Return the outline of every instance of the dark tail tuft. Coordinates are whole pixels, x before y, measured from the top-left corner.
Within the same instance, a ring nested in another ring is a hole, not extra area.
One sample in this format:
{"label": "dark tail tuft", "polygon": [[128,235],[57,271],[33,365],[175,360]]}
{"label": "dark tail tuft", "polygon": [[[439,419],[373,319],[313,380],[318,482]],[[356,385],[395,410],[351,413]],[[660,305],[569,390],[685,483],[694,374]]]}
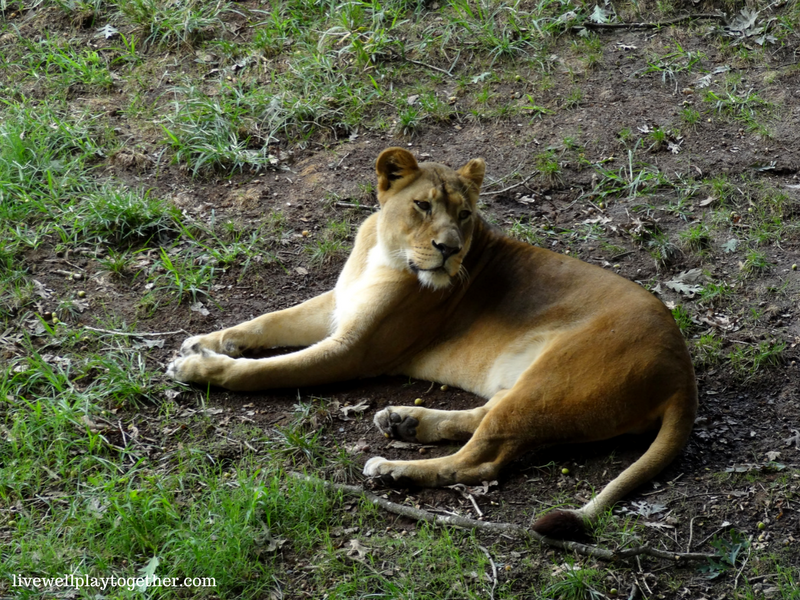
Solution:
{"label": "dark tail tuft", "polygon": [[584,541],[588,539],[586,528],[583,519],[578,513],[572,511],[556,510],[550,512],[537,520],[531,527],[537,533],[546,537],[557,539],[579,541]]}

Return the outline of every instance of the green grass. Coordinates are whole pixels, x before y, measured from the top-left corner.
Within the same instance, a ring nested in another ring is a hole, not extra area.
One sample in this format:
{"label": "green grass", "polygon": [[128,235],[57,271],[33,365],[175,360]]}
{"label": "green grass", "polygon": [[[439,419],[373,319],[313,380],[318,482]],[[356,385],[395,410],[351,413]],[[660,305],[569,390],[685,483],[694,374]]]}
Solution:
{"label": "green grass", "polygon": [[782,341],[774,342],[763,341],[755,345],[737,345],[728,355],[728,359],[736,375],[743,379],[748,379],[760,374],[763,370],[780,365],[783,359],[783,355],[786,348],[786,343]]}
{"label": "green grass", "polygon": [[410,137],[417,133],[421,128],[424,118],[424,116],[421,111],[413,107],[409,107],[399,113],[396,128],[397,132],[403,136]]}
{"label": "green grass", "polygon": [[198,256],[171,254],[161,247],[159,259],[154,262],[147,279],[153,284],[153,292],[157,297],[180,303],[184,300],[189,299],[193,302],[197,302],[199,296],[208,296],[209,290],[215,271],[215,266],[209,262],[205,262]]}
{"label": "green grass", "polygon": [[310,244],[306,246],[305,251],[308,257],[310,264],[318,266],[329,262],[335,258],[344,256],[350,250],[351,224],[347,221],[328,221],[325,227]]}
{"label": "green grass", "polygon": [[[473,535],[423,525],[403,535],[387,531],[366,537],[356,532],[373,531],[380,516],[367,504],[352,518],[337,521],[353,528],[346,539],[334,538],[341,496],[318,485],[287,476],[284,465],[325,467],[340,459],[319,443],[320,421],[325,420],[324,403],[299,406],[296,421],[289,428],[272,433],[255,429],[239,432],[254,445],[265,447],[272,458],[264,461],[251,452],[222,466],[214,424],[202,416],[182,430],[184,440],[169,468],[165,469],[163,449],[150,456],[137,438],[139,428],[158,439],[163,435],[133,413],[113,415],[134,396],[152,403],[161,393],[152,378],[160,378],[141,363],[113,366],[113,353],[81,363],[79,354],[56,360],[32,352],[25,361],[9,365],[2,370],[0,417],[6,442],[0,449],[0,499],[6,506],[34,496],[42,499],[4,520],[15,531],[4,547],[0,578],[22,573],[27,577],[56,577],[80,567],[80,574],[92,577],[136,577],[149,567],[161,578],[203,577],[214,581],[214,587],[192,587],[192,596],[258,598],[272,590],[285,590],[286,567],[279,558],[287,553],[311,558],[325,569],[311,571],[310,588],[341,599],[372,592],[394,597],[414,592],[423,577],[432,593],[445,594],[457,588],[461,597],[480,598],[490,589],[485,579],[470,577],[470,572],[491,572],[489,560]],[[141,351],[130,345],[116,346],[117,354],[141,361]],[[161,588],[158,597],[184,597],[182,588]],[[164,427],[170,427],[172,409],[166,403],[161,410]],[[118,597],[134,597],[133,590],[117,589]],[[91,336],[85,343],[98,344],[104,336]],[[352,557],[344,550],[355,547],[361,552]],[[69,347],[67,333],[58,342]],[[291,437],[304,437],[300,447]]]}
{"label": "green grass", "polygon": [[710,367],[719,364],[722,359],[722,350],[723,340],[712,333],[706,333],[693,341],[692,348],[693,356],[696,364],[705,367]]}
{"label": "green grass", "polygon": [[36,41],[23,37],[18,38],[17,42],[25,49],[24,60],[14,65],[18,70],[45,87],[65,89],[77,85],[101,91],[110,89],[113,83],[108,56],[95,50],[73,46],[69,40],[63,41],[47,35]]}
{"label": "green grass", "polygon": [[684,336],[688,336],[688,335],[694,327],[694,324],[692,320],[691,313],[682,305],[678,305],[671,311],[676,323]]}
{"label": "green grass", "polygon": [[761,250],[753,248],[748,250],[741,268],[742,272],[745,276],[751,276],[769,271],[774,264],[769,261],[765,252]]}
{"label": "green grass", "polygon": [[647,60],[648,66],[643,72],[644,74],[653,73],[657,73],[661,75],[662,83],[666,84],[669,83],[673,85],[674,91],[677,92],[678,84],[677,75],[682,73],[691,72],[706,59],[705,53],[699,52],[687,51],[675,40],[672,48],[668,49],[666,53],[660,55],[655,53]]}
{"label": "green grass", "polygon": [[671,263],[677,256],[679,252],[678,248],[674,244],[665,233],[658,231],[654,231],[650,237],[646,240],[645,244],[648,251],[655,261],[658,266],[665,266]]}
{"label": "green grass", "polygon": [[119,251],[111,248],[106,256],[100,259],[100,264],[106,272],[107,272],[113,277],[122,277],[130,274],[134,259],[133,253],[125,251]]}
{"label": "green grass", "polygon": [[639,149],[642,140],[638,140],[633,148],[627,150],[627,155],[623,165],[616,170],[606,167],[604,163],[597,163],[592,165],[599,177],[598,185],[591,191],[592,195],[604,199],[608,197],[626,197],[631,199],[644,195],[649,195],[661,188],[672,186],[672,182],[660,171],[656,165],[636,159],[636,153]]}
{"label": "green grass", "polygon": [[182,100],[175,102],[174,114],[167,116],[162,126],[177,161],[186,164],[193,174],[210,171],[232,170],[236,171],[247,170],[258,171],[279,165],[279,159],[270,153],[268,144],[283,125],[281,121],[281,102],[270,99],[264,91],[256,89],[248,90],[225,85],[218,96],[209,97],[197,88],[175,90]]}
{"label": "green grass", "polygon": [[700,112],[693,108],[689,107],[684,107],[681,112],[681,118],[687,127],[691,128],[695,127],[700,120],[701,117]]}
{"label": "green grass", "polygon": [[559,187],[563,184],[562,169],[555,151],[549,150],[535,156],[534,161],[537,169],[543,182],[550,187]]}
{"label": "green grass", "polygon": [[[517,188],[485,211],[519,240],[600,261],[631,252],[633,271],[624,274],[649,286],[691,261],[715,278],[672,311],[709,386],[745,389],[795,358],[779,330],[763,336],[769,312],[758,303],[789,304],[796,290],[784,272],[797,235],[794,192],[771,180],[773,148],[746,175],[708,170],[695,181],[692,136],[707,135],[706,127],[733,127],[727,148],[752,142],[759,152],[790,103],[776,100],[793,75],[781,53],[796,46],[800,11],[796,1],[775,8],[770,31],[783,45],[749,49],[688,27],[654,31],[647,43],[621,53],[614,36],[576,33],[595,7],[550,0],[535,3],[287,0],[258,5],[217,0],[48,0],[3,5],[0,107],[0,597],[73,596],[73,589],[25,590],[8,588],[13,573],[31,577],[64,574],[214,578],[213,588],[115,589],[104,597],[225,598],[589,598],[627,594],[628,566],[554,555],[524,542],[397,520],[371,505],[297,479],[289,471],[305,471],[331,480],[357,482],[363,457],[336,443],[340,422],[334,400],[300,396],[289,419],[273,422],[271,405],[237,413],[216,392],[179,386],[162,377],[163,365],[178,339],[132,333],[209,326],[189,305],[200,300],[230,321],[261,305],[279,305],[283,294],[342,262],[365,210],[342,211],[337,199],[363,207],[375,203],[371,169],[349,157],[346,189],[323,186],[301,201],[263,193],[244,211],[230,199],[278,176],[296,181],[307,157],[338,165],[342,141],[406,144],[446,162],[438,147],[416,147],[428,135],[496,127],[516,135],[473,144],[477,155],[486,144],[525,160],[492,166],[494,180],[513,182],[536,170],[529,204],[515,203]],[[607,148],[588,125],[587,114],[602,100],[590,83],[611,68],[651,75],[656,87],[695,87],[694,95],[676,96],[654,130],[652,121],[619,122]],[[779,598],[797,598],[796,554],[788,547],[753,548],[747,565],[737,556],[723,569],[720,592],[740,568],[739,596],[760,597],[747,578],[770,573]],[[671,542],[633,517],[608,513],[595,528],[598,540],[609,547]],[[654,596],[697,584],[696,572],[646,563],[658,579]],[[530,508],[507,504],[503,490],[480,500],[492,519],[527,521]],[[615,5],[619,21],[657,20],[674,6]],[[568,483],[557,468],[552,479],[566,483],[544,501],[572,504],[593,485]],[[735,68],[697,87],[712,49]],[[679,130],[685,139],[674,167],[668,167],[664,145]],[[644,212],[658,224],[637,234],[626,226]],[[689,514],[678,508],[675,534],[685,539]],[[756,62],[770,63],[770,78],[744,74]],[[722,314],[742,329],[704,329]],[[129,151],[145,158],[128,170],[116,157]],[[747,484],[775,482],[754,471]],[[694,521],[696,539],[706,535],[702,518]],[[83,323],[120,334],[91,331]],[[558,190],[546,199],[540,187]],[[81,599],[101,592],[83,589]]]}
{"label": "green grass", "polygon": [[542,246],[546,241],[547,237],[536,227],[528,223],[524,223],[522,219],[516,219],[508,230],[508,234],[512,237],[536,246]]}
{"label": "green grass", "polygon": [[703,286],[698,295],[698,299],[701,304],[711,307],[719,307],[732,298],[734,291],[729,285],[724,282],[709,282]]}
{"label": "green grass", "polygon": [[74,219],[70,217],[72,233],[78,239],[119,246],[170,236],[175,233],[180,216],[177,210],[159,198],[154,197],[149,193],[118,186],[107,185],[86,196],[76,208]]}
{"label": "green grass", "polygon": [[768,130],[764,123],[769,117],[774,108],[771,103],[763,99],[759,93],[751,88],[745,89],[741,88],[739,83],[726,81],[725,88],[717,90],[707,89],[703,96],[703,102],[712,109],[714,113],[728,119],[740,122],[746,126],[748,130],[768,136]]}
{"label": "green grass", "polygon": [[233,10],[229,2],[222,0],[171,0],[167,3],[156,0],[127,0],[116,4],[123,16],[137,26],[145,43],[169,47],[181,44],[192,45],[222,28],[226,13]]}
{"label": "green grass", "polygon": [[593,600],[603,598],[605,594],[601,590],[605,587],[602,578],[602,571],[594,568],[588,568],[573,561],[567,561],[564,565],[563,571],[556,580],[544,589],[545,596],[563,598],[567,600]]}
{"label": "green grass", "polygon": [[705,252],[710,248],[712,240],[711,232],[705,223],[696,223],[679,234],[679,238],[682,245],[688,250],[701,254]]}

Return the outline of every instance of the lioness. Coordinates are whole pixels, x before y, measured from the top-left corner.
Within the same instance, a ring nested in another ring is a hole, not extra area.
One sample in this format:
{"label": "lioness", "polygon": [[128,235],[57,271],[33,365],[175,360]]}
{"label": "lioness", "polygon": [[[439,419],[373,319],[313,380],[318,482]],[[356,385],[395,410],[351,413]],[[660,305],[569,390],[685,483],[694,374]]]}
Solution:
{"label": "lioness", "polygon": [[[660,472],[679,453],[690,434],[697,408],[696,384],[689,353],[671,314],[660,301],[639,286],[599,267],[507,238],[482,219],[476,207],[485,170],[483,159],[473,159],[457,171],[436,163],[419,164],[408,151],[392,147],[379,154],[376,165],[380,211],[367,219],[359,230],[353,250],[333,290],[288,309],[270,313],[231,328],[187,339],[167,373],[182,382],[209,383],[237,391],[313,385],[381,374],[399,374],[454,385],[489,399],[485,405],[470,410],[446,411],[413,406],[390,406],[376,413],[373,423],[387,436],[420,443],[465,439],[467,443],[451,457],[393,462],[377,456],[367,460],[363,473],[387,483],[443,486],[458,483],[471,484],[496,478],[502,466],[530,449],[559,443],[587,442],[660,428],[647,452],[579,510],[551,512],[532,526],[543,535],[562,536],[576,532],[616,501]],[[262,359],[236,358],[245,350],[305,345],[294,353]]]}

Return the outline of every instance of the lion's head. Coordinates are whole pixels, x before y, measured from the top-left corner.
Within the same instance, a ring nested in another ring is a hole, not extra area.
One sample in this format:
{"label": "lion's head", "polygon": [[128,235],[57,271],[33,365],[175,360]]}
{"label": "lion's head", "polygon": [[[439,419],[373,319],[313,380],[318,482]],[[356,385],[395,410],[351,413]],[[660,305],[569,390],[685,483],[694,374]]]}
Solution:
{"label": "lion's head", "polygon": [[389,148],[380,154],[376,163],[378,186],[378,199],[381,205],[378,228],[379,240],[394,267],[413,271],[423,285],[436,289],[448,287],[461,269],[463,260],[469,249],[476,220],[477,202],[486,166],[482,159],[473,159],[457,171],[437,163],[417,163],[412,154],[402,148]]}

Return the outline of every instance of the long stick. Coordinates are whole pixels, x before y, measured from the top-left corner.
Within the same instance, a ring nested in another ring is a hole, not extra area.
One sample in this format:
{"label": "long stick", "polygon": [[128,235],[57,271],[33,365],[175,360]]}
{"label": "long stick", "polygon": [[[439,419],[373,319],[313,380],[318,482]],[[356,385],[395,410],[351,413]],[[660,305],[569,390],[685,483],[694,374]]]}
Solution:
{"label": "long stick", "polygon": [[84,325],[83,328],[92,331],[114,335],[123,336],[141,337],[158,336],[164,336],[175,335],[181,333],[189,335],[184,329],[168,332],[126,332],[96,328]]}
{"label": "long stick", "polygon": [[706,19],[712,19],[725,21],[725,16],[717,14],[697,14],[693,15],[686,15],[666,21],[656,22],[640,22],[618,23],[597,23],[586,21],[582,25],[573,27],[573,30],[579,30],[583,28],[596,29],[652,29],[665,27],[693,20]]}
{"label": "long stick", "polygon": [[615,551],[593,545],[571,541],[548,538],[539,534],[534,531],[514,524],[487,522],[454,515],[438,515],[425,510],[392,502],[364,489],[360,486],[340,484],[290,471],[291,476],[354,496],[361,497],[389,512],[420,521],[424,521],[466,529],[478,529],[487,532],[534,539],[544,545],[574,552],[586,556],[608,561],[615,561],[643,555],[679,562],[701,561],[718,557],[716,553],[668,552],[643,545]]}

